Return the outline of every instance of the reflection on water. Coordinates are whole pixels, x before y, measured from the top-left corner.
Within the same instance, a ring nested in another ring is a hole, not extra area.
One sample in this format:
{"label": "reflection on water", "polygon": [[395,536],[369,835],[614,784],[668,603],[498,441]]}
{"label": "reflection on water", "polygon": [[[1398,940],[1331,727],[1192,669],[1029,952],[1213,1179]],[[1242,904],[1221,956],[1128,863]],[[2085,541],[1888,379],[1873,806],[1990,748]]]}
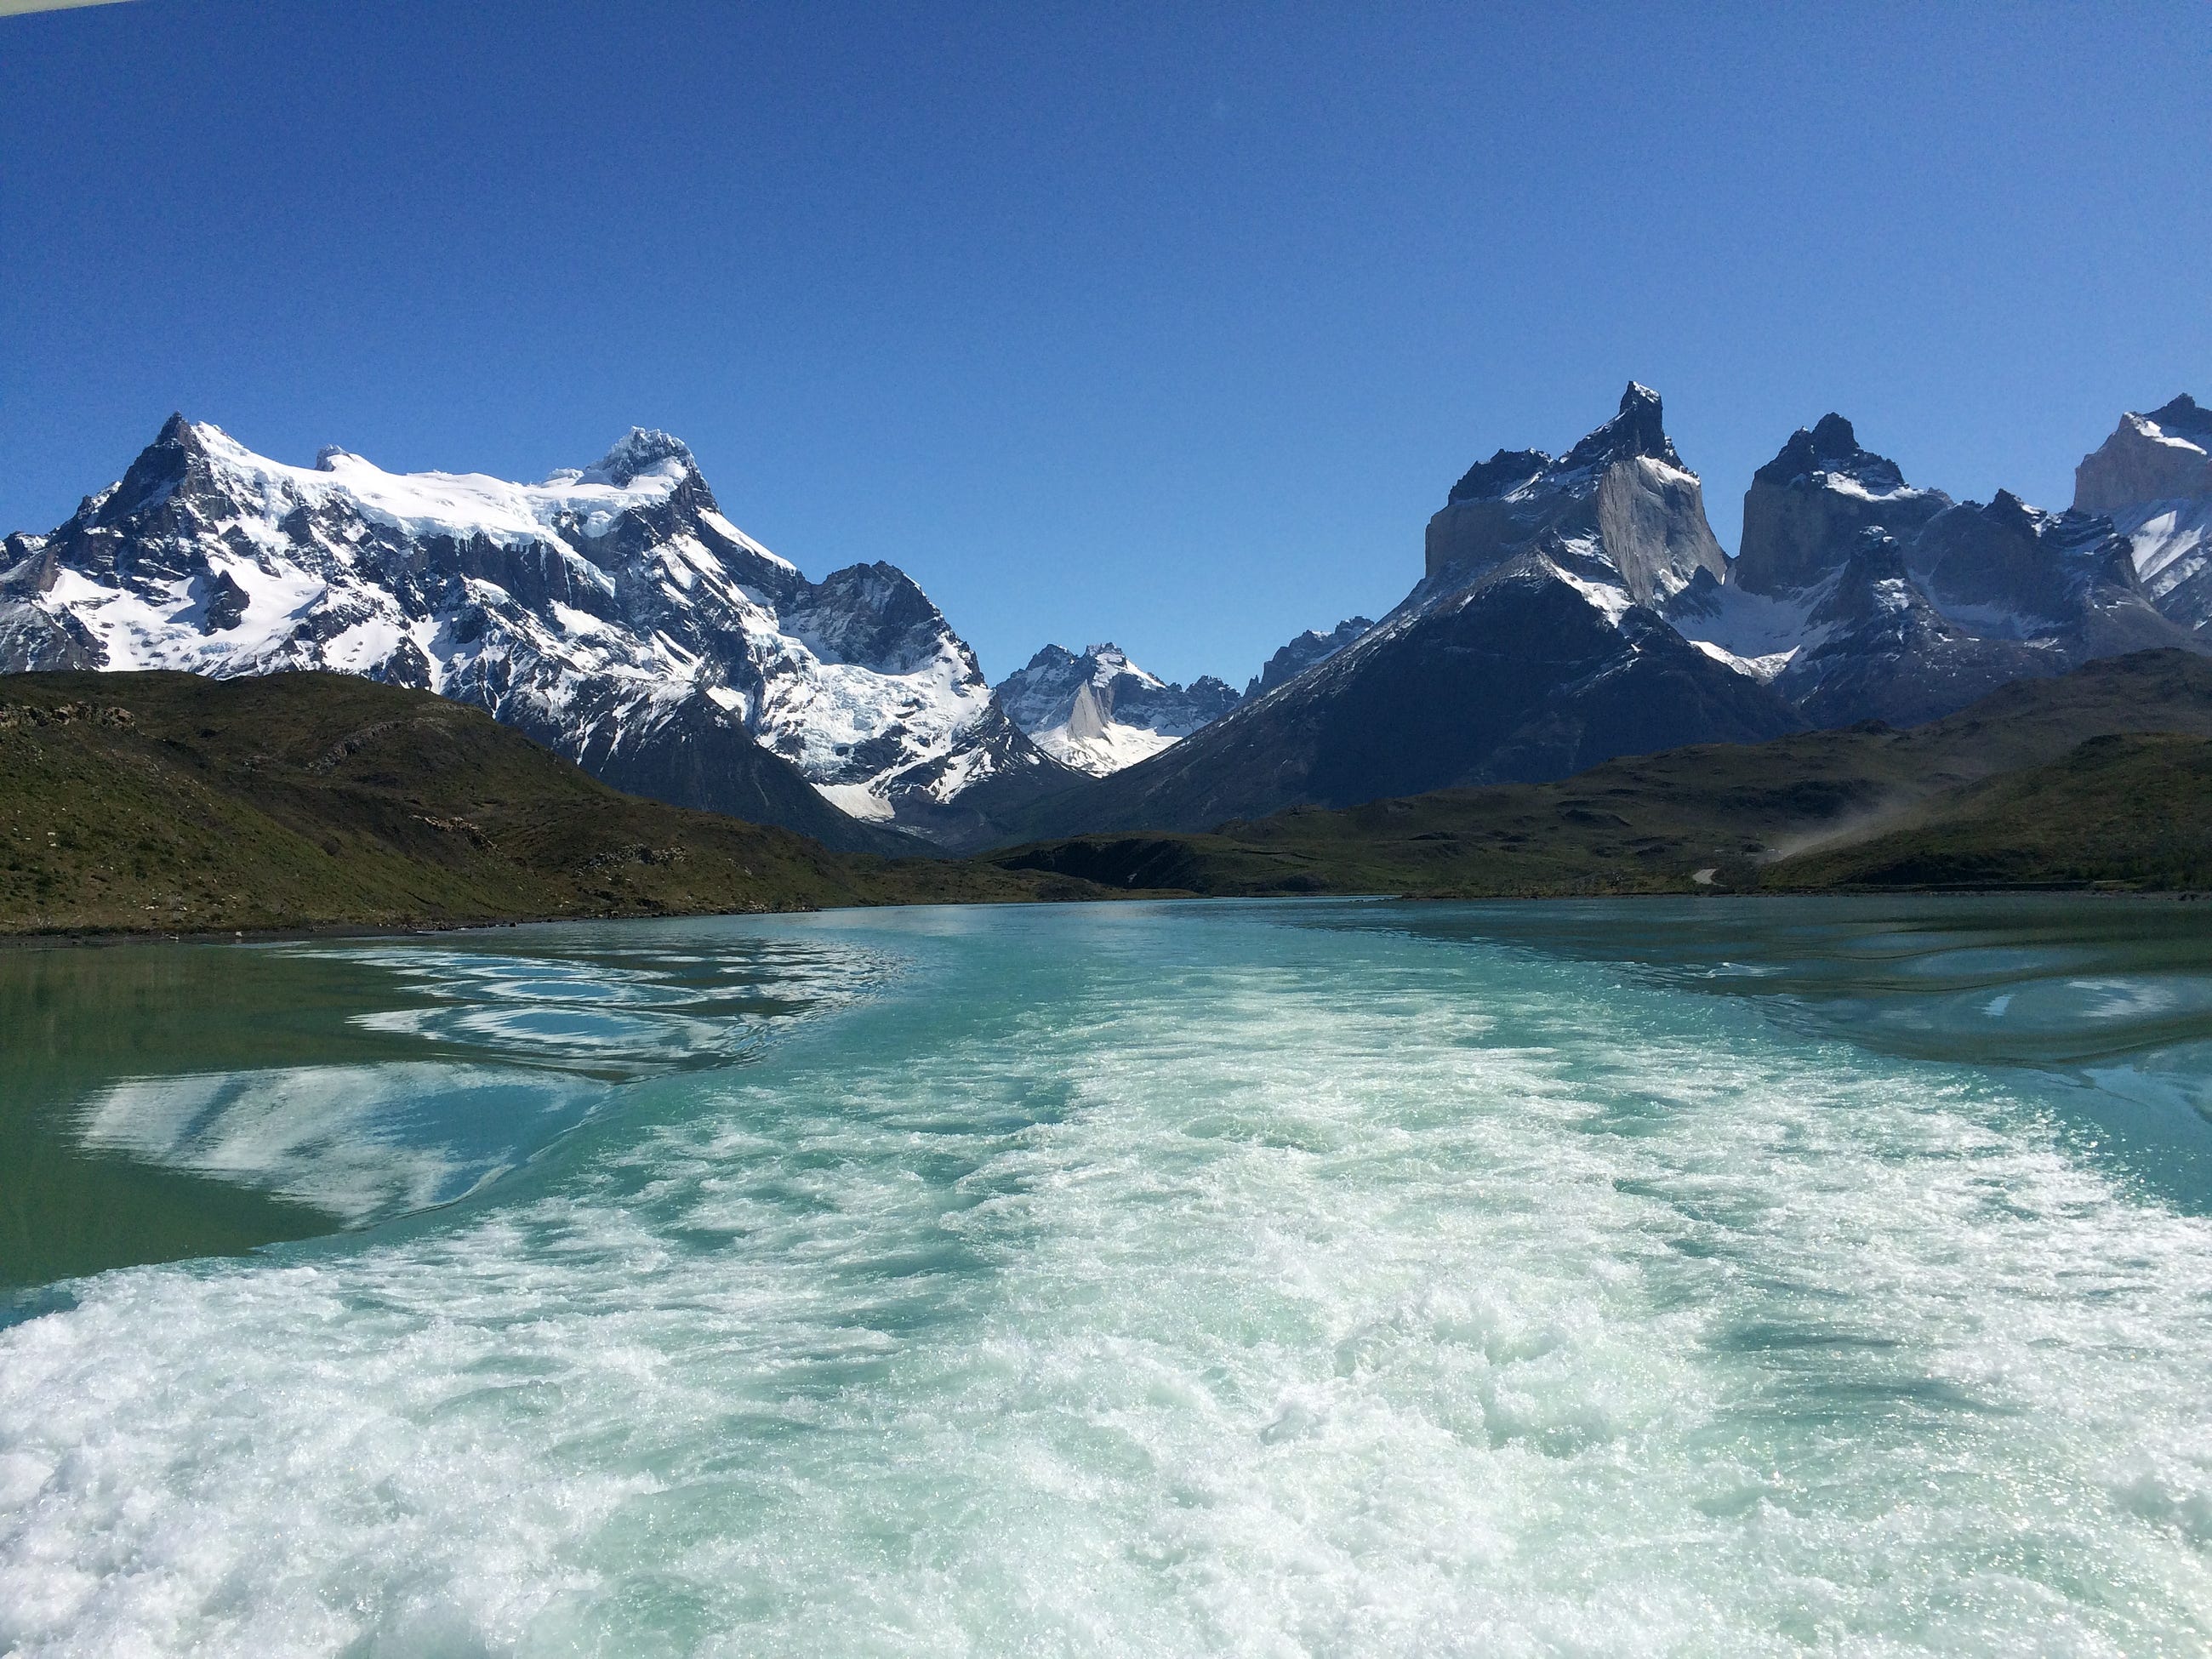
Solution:
{"label": "reflection on water", "polygon": [[86,1148],[249,1186],[355,1224],[450,1202],[500,1176],[590,1115],[608,1093],[608,1085],[589,1079],[419,1061],[126,1079],[98,1093],[80,1116],[80,1135]]}
{"label": "reflection on water", "polygon": [[0,1025],[8,1032],[7,1079],[0,1092],[0,1285],[26,1286],[122,1263],[227,1251],[376,1222],[456,1200],[514,1170],[579,1124],[615,1105],[637,1079],[745,1062],[774,1023],[865,994],[893,969],[891,957],[851,945],[670,922],[608,933],[568,926],[417,939],[245,946],[200,945],[16,951],[0,957]]}

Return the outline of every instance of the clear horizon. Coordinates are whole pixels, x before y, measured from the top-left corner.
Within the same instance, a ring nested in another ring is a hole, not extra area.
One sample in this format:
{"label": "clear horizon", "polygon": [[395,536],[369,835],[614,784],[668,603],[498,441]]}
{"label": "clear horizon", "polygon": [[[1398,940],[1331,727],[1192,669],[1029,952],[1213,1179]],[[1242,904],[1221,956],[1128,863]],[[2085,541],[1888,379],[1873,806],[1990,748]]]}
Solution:
{"label": "clear horizon", "polygon": [[1156,673],[1243,681],[1291,633],[1389,607],[1419,573],[1421,526],[1464,467],[1501,447],[1563,449],[1610,414],[1627,380],[1656,386],[1722,542],[1735,547],[1742,488],[1793,429],[1836,409],[1915,483],[2065,507],[2074,465],[2125,410],[2212,389],[2212,313],[2190,252],[2211,244],[2212,199],[2194,157],[2212,21],[2202,8],[2023,9],[1978,17],[1875,9],[1851,28],[1742,8],[1662,25],[1627,9],[1573,17],[1403,7],[1355,20],[1304,8],[1255,21],[1209,9],[1104,20],[1077,11],[725,9],[701,4],[379,9],[144,0],[0,21],[9,152],[0,208],[15,253],[0,300],[0,530],[46,531],[123,470],[173,408],[295,465],[334,442],[394,471],[476,471],[527,480],[592,460],[631,424],[668,428],[690,442],[731,517],[811,574],[878,558],[908,569],[1000,679],[1043,644],[1113,640]]}

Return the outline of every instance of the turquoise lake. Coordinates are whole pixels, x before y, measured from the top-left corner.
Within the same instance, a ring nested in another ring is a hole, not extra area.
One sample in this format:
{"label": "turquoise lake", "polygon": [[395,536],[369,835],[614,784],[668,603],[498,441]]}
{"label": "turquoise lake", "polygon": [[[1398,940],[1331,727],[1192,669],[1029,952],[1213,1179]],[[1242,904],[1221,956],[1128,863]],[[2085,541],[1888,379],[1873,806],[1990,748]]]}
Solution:
{"label": "turquoise lake", "polygon": [[2212,1628],[2212,907],[2129,900],[1708,900],[1441,905],[1326,901],[911,909],[529,928],[394,939],[6,952],[0,973],[0,1652],[44,1655],[1251,1655],[2203,1654]]}

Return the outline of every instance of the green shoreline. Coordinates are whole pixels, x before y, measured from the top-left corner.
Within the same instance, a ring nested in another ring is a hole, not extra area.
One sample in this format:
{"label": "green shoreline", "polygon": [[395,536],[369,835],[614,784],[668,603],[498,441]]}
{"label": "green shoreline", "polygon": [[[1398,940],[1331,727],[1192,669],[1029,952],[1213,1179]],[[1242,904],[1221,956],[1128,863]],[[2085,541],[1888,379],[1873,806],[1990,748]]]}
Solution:
{"label": "green shoreline", "polygon": [[621,794],[473,707],[346,676],[308,672],[225,681],[169,672],[17,675],[0,689],[0,941],[21,945],[397,934],[563,921],[767,914],[896,905],[1353,895],[1441,899],[1820,893],[2200,893],[2212,889],[2212,659],[2163,650],[2094,663],[2061,678],[2018,682],[1956,715],[1904,732],[1875,725],[1614,759],[1554,783],[1487,783],[1334,809],[1304,807],[1201,832],[1092,834],[957,859],[834,853],[799,834]]}

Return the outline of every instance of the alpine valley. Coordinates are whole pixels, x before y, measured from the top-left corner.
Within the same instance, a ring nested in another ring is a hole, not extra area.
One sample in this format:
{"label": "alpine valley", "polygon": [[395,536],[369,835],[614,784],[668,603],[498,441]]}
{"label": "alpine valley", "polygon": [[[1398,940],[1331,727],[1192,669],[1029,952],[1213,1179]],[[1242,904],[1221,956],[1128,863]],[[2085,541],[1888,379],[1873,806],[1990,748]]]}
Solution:
{"label": "alpine valley", "polygon": [[2079,468],[2074,507],[2044,512],[2002,492],[1984,505],[1912,483],[1833,413],[1792,435],[1746,495],[1740,555],[1727,556],[1708,523],[1699,482],[1665,431],[1658,394],[1631,384],[1613,416],[1563,453],[1504,450],[1466,471],[1428,525],[1420,580],[1379,623],[1359,617],[1290,641],[1240,691],[1211,675],[1179,686],[1145,672],[1115,646],[1047,647],[997,685],[916,582],[890,563],[855,564],[812,581],[726,519],[684,443],[636,429],[592,466],[522,485],[472,474],[392,474],[337,448],[305,469],[261,458],[214,427],[173,417],[124,475],[50,534],[9,536],[0,580],[0,671],[179,669],[226,678],[293,670],[335,670],[473,703],[623,791],[798,830],[843,852],[950,852],[1105,830],[1196,830],[1307,805],[1339,808],[1447,787],[1558,781],[1614,758],[1701,744],[1748,744],[1873,720],[1911,726],[1946,717],[2008,684],[2152,647],[2212,653],[2212,416],[2185,396],[2120,426]]}

